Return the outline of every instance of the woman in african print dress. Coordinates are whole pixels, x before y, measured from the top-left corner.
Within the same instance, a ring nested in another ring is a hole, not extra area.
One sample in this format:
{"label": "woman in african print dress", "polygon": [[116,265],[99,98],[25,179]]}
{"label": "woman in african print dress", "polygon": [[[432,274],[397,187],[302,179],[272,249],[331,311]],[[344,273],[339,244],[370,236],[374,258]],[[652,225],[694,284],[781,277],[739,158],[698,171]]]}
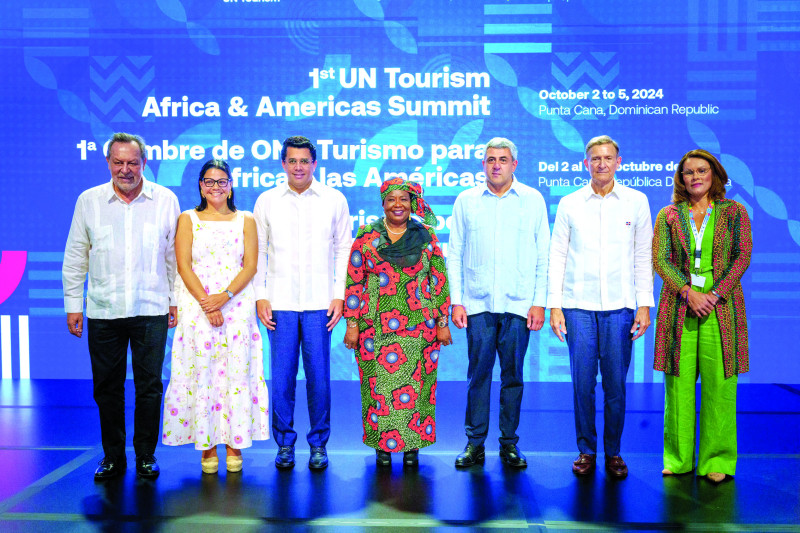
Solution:
{"label": "woman in african print dress", "polygon": [[[418,465],[418,450],[436,442],[435,416],[436,376],[440,346],[452,343],[448,323],[450,299],[444,259],[433,230],[437,220],[425,202],[420,185],[395,178],[385,182],[380,189],[385,218],[360,227],[352,247],[348,271],[344,310],[347,326],[344,344],[354,350],[360,373],[364,443],[376,449],[376,464],[383,466],[391,465],[391,453],[404,452],[404,466]],[[413,213],[423,218],[423,224],[409,217]]]}
{"label": "woman in african print dress", "polygon": [[737,375],[749,370],[747,321],[741,280],[750,262],[752,243],[749,217],[743,205],[725,198],[726,171],[715,157],[707,151],[697,149],[684,154],[675,173],[672,204],[662,209],[656,219],[652,249],[654,269],[663,280],[656,323],[655,369],[665,372],[665,397],[663,475],[686,474],[694,469],[695,449],[695,385],[699,375],[701,379],[701,402],[696,473],[717,483],[735,474],[737,457],[736,418]]}

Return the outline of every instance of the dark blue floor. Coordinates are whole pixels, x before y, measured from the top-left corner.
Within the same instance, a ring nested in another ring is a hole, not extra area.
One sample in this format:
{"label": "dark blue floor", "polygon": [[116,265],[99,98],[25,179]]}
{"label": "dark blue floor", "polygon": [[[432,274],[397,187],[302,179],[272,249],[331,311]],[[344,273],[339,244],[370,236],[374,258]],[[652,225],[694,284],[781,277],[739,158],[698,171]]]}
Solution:
{"label": "dark blue floor", "polygon": [[[485,466],[457,472],[452,462],[465,443],[463,431],[465,382],[440,382],[437,394],[437,444],[422,451],[418,470],[405,470],[397,463],[390,469],[376,469],[372,450],[361,445],[360,407],[356,382],[334,382],[330,467],[322,473],[311,473],[305,465],[309,451],[298,445],[298,466],[290,472],[278,471],[273,465],[275,445],[269,440],[244,451],[244,472],[237,474],[201,475],[198,452],[189,447],[159,446],[156,454],[163,473],[155,483],[136,479],[131,465],[125,477],[99,485],[93,481],[92,472],[102,455],[96,409],[91,398],[91,382],[74,380],[43,380],[26,382],[2,381],[0,388],[0,532],[73,531],[435,531],[462,527],[476,530],[603,531],[800,531],[800,386],[740,384],[739,389],[739,461],[736,478],[718,486],[692,475],[661,477],[662,384],[629,384],[623,455],[631,471],[625,481],[608,480],[602,469],[586,479],[575,478],[570,469],[575,452],[570,383],[526,383],[519,445],[528,456],[529,467],[521,472],[505,468],[497,457],[497,384],[493,387],[492,420]],[[304,398],[299,394],[297,408],[298,430],[302,434],[308,429]],[[132,387],[128,386],[129,438],[132,431]],[[133,465],[133,451],[128,449],[129,464]]]}

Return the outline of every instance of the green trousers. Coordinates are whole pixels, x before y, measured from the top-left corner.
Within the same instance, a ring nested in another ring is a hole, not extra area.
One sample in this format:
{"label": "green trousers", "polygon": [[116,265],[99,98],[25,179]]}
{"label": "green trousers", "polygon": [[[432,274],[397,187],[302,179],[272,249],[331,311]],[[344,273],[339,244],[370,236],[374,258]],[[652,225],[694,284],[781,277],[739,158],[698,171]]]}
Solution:
{"label": "green trousers", "polygon": [[664,451],[663,456],[664,468],[678,474],[691,471],[694,465],[696,414],[695,404],[696,400],[695,384],[699,375],[701,382],[701,406],[699,420],[699,450],[696,475],[704,476],[711,472],[718,472],[734,476],[737,459],[736,408],[737,375],[724,379],[724,372],[720,331],[716,313],[712,312],[708,317],[699,318],[686,316],[682,333],[679,367],[680,377],[665,375]]}

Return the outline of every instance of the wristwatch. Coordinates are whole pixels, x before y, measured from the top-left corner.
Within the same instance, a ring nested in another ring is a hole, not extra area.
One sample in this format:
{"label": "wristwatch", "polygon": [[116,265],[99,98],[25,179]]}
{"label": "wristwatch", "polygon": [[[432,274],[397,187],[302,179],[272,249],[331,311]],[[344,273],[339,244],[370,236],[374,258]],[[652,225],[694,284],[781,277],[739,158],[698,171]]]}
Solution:
{"label": "wristwatch", "polygon": [[227,289],[225,289],[224,292],[228,295],[229,299],[232,299],[234,297],[234,293],[231,291]]}

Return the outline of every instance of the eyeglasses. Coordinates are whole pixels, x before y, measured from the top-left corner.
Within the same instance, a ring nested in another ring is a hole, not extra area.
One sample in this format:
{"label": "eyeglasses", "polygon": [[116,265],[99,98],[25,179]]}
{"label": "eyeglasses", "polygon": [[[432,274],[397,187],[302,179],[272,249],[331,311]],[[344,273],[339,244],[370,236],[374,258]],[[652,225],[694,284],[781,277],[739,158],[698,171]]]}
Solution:
{"label": "eyeglasses", "polygon": [[700,168],[694,171],[690,170],[685,170],[680,173],[684,176],[689,177],[690,177],[696,174],[700,177],[704,176],[712,170],[709,168]]}
{"label": "eyeglasses", "polygon": [[210,179],[211,178],[206,178],[202,180],[202,181],[205,186],[211,189],[216,183],[219,187],[224,188],[229,184],[230,180],[227,178],[222,178],[218,180]]}
{"label": "eyeglasses", "polygon": [[307,166],[311,164],[313,162],[309,159],[305,158],[301,159],[296,159],[292,158],[286,160],[286,164],[290,166],[293,166],[299,164],[302,166]]}

